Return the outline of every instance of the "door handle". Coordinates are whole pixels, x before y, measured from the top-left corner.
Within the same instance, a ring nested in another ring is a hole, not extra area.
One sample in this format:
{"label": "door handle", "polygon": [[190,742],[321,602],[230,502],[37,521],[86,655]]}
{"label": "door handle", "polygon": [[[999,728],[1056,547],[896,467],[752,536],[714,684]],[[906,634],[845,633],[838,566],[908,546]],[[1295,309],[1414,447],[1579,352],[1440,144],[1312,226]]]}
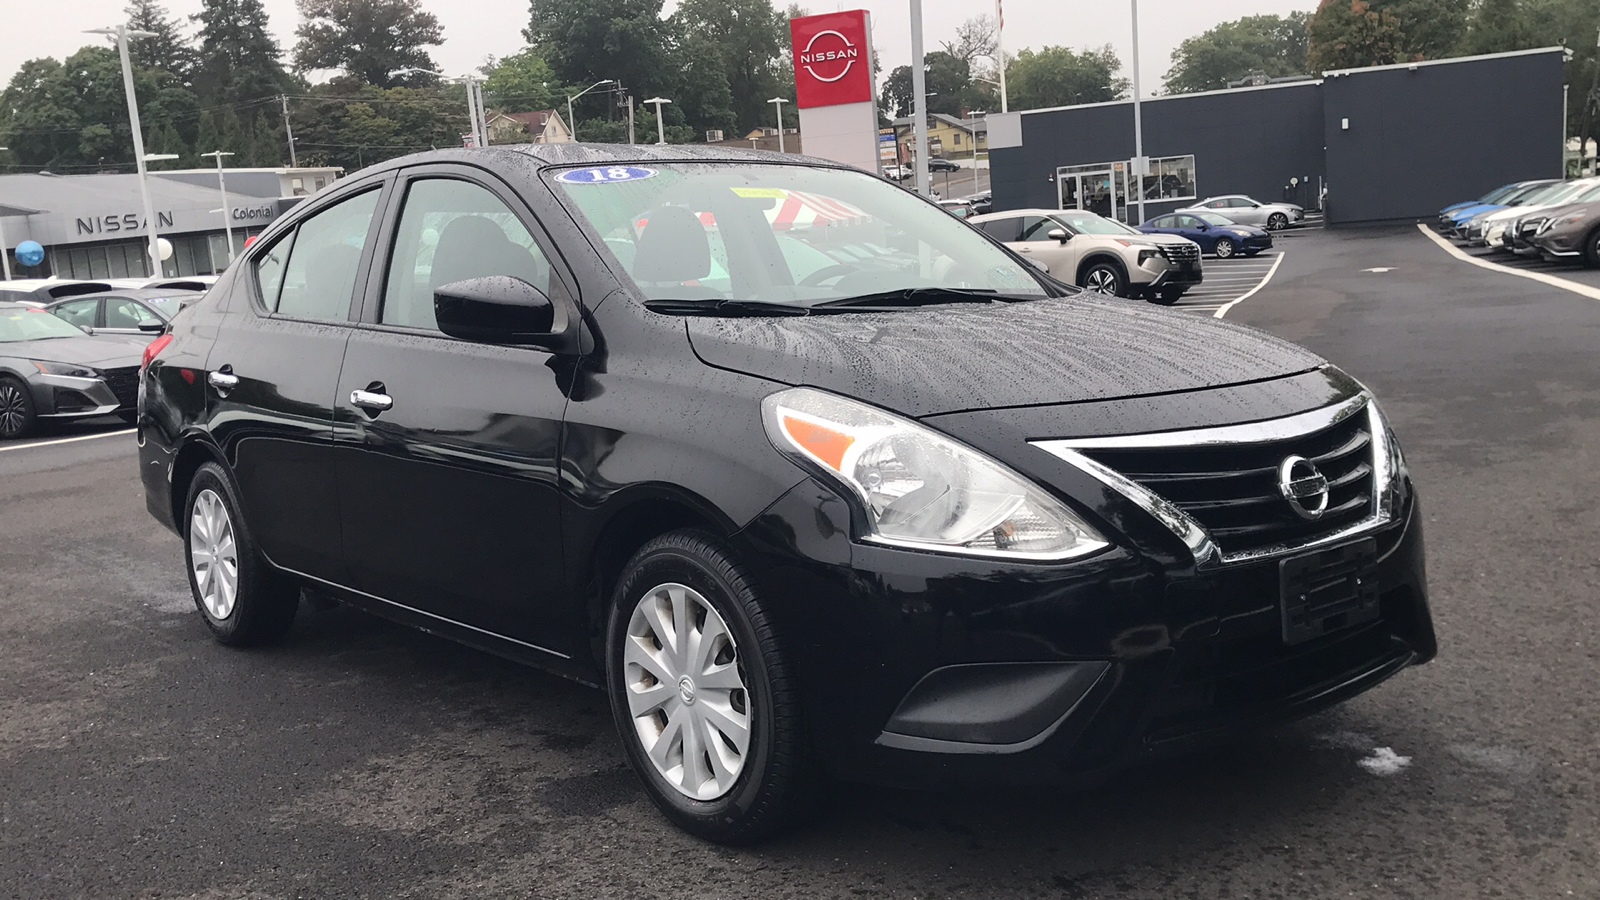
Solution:
{"label": "door handle", "polygon": [[240,378],[232,373],[231,366],[226,365],[210,373],[207,377],[207,381],[211,386],[219,391],[224,392],[238,386]]}
{"label": "door handle", "polygon": [[350,401],[356,407],[376,412],[387,411],[393,407],[393,399],[388,394],[358,389],[351,392]]}

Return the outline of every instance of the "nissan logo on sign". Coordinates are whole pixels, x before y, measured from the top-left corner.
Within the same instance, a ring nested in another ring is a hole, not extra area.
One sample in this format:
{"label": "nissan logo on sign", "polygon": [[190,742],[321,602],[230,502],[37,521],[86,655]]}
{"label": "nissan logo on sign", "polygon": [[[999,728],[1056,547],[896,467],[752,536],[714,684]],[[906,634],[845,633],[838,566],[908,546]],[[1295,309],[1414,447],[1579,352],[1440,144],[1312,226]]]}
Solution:
{"label": "nissan logo on sign", "polygon": [[798,108],[805,109],[855,103],[870,102],[873,98],[868,18],[864,10],[795,18],[790,22],[794,61]]}
{"label": "nissan logo on sign", "polygon": [[814,77],[823,82],[830,83],[836,82],[847,76],[855,64],[860,54],[859,48],[838,31],[829,30],[818,33],[812,37],[804,51],[800,55],[800,63]]}

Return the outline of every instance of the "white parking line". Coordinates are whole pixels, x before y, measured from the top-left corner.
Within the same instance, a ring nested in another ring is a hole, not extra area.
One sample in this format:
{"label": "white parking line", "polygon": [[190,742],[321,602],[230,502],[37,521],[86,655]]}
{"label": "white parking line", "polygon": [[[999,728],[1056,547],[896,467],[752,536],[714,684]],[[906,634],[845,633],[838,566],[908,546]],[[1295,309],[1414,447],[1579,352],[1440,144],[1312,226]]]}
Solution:
{"label": "white parking line", "polygon": [[1478,258],[1464,252],[1441,237],[1423,223],[1418,223],[1417,227],[1423,234],[1447,252],[1458,259],[1483,268],[1529,279],[1551,286],[1563,289],[1591,299],[1600,300],[1600,288],[1585,285],[1542,272],[1506,266]]}
{"label": "white parking line", "polygon": [[1217,309],[1213,315],[1214,318],[1223,319],[1228,311],[1238,304],[1256,293],[1267,285],[1281,264],[1286,255],[1284,252],[1280,251],[1273,262],[1271,267],[1261,281],[1248,291]]}
{"label": "white parking line", "polygon": [[115,431],[96,434],[34,442],[0,447],[0,453],[49,446],[72,443],[110,437],[133,434],[136,429],[125,429]]}

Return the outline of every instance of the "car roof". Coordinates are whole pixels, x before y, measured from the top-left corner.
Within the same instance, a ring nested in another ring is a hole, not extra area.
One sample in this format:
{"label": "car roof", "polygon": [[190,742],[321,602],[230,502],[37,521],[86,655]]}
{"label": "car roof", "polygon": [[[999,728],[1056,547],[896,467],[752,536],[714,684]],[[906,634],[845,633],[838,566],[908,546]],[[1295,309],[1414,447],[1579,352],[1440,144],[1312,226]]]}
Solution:
{"label": "car roof", "polygon": [[53,302],[49,306],[53,307],[68,302],[105,298],[129,298],[148,301],[167,299],[182,299],[203,296],[204,292],[180,289],[141,289],[107,290],[89,294],[69,296]]}
{"label": "car roof", "polygon": [[771,164],[821,167],[862,171],[835,161],[792,153],[705,145],[603,144],[570,143],[502,145],[479,148],[451,148],[427,151],[394,158],[354,173],[341,183],[384,171],[432,163],[456,162],[481,165],[490,159],[512,164],[522,164],[531,159],[542,167],[593,165],[597,166],[625,163],[717,162]]}
{"label": "car roof", "polygon": [[986,221],[1025,215],[1036,215],[1050,217],[1066,212],[1087,212],[1082,210],[1066,210],[1038,208],[1023,208],[989,213],[967,219],[970,221]]}

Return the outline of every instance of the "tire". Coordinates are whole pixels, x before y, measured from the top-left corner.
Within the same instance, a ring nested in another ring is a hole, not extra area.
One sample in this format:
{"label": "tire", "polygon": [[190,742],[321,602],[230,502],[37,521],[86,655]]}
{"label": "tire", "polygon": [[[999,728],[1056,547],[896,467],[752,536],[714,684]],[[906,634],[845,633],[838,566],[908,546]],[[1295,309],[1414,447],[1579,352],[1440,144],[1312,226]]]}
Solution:
{"label": "tire", "polygon": [[1217,258],[1222,259],[1227,259],[1233,257],[1237,251],[1237,245],[1231,238],[1219,238],[1216,242],[1214,252]]}
{"label": "tire", "polygon": [[1165,306],[1171,306],[1178,302],[1185,292],[1184,288],[1171,288],[1162,290],[1150,298],[1150,302]]}
{"label": "tire", "polygon": [[25,437],[33,431],[37,423],[36,410],[31,392],[26,384],[12,377],[0,377],[0,439],[15,439]]}
{"label": "tire", "polygon": [[[818,791],[813,766],[806,752],[795,677],[749,579],[725,549],[704,531],[674,531],[648,542],[625,566],[614,594],[607,634],[607,684],[616,723],[630,762],[652,800],[675,825],[698,837],[725,845],[748,844],[777,833],[809,811]],[[700,663],[679,664],[700,645],[700,635],[714,634]],[[685,623],[682,648],[673,652],[676,622]]]}
{"label": "tire", "polygon": [[1275,231],[1282,230],[1288,227],[1288,219],[1286,215],[1282,213],[1274,213],[1269,216],[1267,223],[1268,229]]}
{"label": "tire", "polygon": [[1585,237],[1583,247],[1583,262],[1590,268],[1600,267],[1600,229],[1594,229]]}
{"label": "tire", "polygon": [[229,646],[259,646],[280,640],[291,626],[298,608],[298,588],[270,568],[261,555],[239,511],[236,495],[226,471],[215,462],[207,462],[199,468],[189,485],[182,518],[186,567],[194,600],[214,638]]}
{"label": "tire", "polygon": [[1127,296],[1128,290],[1127,279],[1119,265],[1106,261],[1100,261],[1091,264],[1082,271],[1079,280],[1079,286],[1094,292],[1122,297]]}

